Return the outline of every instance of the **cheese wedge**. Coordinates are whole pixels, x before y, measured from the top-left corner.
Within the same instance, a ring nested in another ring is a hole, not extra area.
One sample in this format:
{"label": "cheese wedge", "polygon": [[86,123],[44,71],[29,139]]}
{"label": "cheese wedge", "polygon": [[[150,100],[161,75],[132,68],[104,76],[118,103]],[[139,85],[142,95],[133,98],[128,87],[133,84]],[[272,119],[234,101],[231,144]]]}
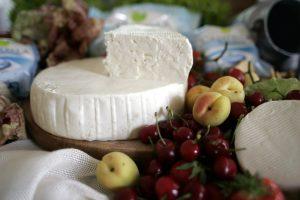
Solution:
{"label": "cheese wedge", "polygon": [[105,38],[107,49],[107,57],[105,61],[110,76],[115,77],[131,79],[154,80],[169,82],[184,83],[186,82],[193,63],[192,48],[187,38],[176,32],[167,29],[156,27],[137,25],[127,25],[106,33]]}
{"label": "cheese wedge", "polygon": [[275,101],[262,104],[249,113],[241,122],[235,132],[235,148],[246,148],[245,150],[237,151],[237,157],[240,164],[244,170],[248,170],[253,174],[257,173],[263,177],[269,177],[279,184],[282,188],[287,190],[300,189],[300,101],[285,100],[283,101]]}

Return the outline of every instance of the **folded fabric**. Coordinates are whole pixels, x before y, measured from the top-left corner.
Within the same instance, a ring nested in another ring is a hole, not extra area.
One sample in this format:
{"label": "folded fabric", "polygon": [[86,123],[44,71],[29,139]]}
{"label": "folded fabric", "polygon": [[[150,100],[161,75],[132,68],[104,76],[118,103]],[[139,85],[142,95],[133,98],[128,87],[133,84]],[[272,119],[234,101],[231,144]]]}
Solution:
{"label": "folded fabric", "polygon": [[29,200],[33,199],[40,200],[53,200],[60,199],[68,200],[85,199],[106,200],[108,197],[96,182],[95,172],[98,161],[81,151],[74,149],[65,149],[49,152],[41,150],[29,140],[22,140],[6,145],[0,148],[0,199],[3,200],[22,200]]}

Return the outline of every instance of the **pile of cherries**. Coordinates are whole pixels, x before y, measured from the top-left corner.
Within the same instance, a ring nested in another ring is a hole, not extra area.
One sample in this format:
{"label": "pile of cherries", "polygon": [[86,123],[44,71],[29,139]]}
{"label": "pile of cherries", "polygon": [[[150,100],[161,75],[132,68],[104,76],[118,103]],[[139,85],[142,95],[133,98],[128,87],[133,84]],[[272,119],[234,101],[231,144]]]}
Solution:
{"label": "pile of cherries", "polygon": [[[230,115],[226,121],[218,127],[203,127],[194,120],[191,113],[187,113],[180,116],[174,114],[169,109],[170,119],[143,127],[140,131],[139,136],[140,141],[146,144],[152,145],[155,153],[154,157],[146,164],[138,183],[134,188],[124,188],[118,191],[115,196],[115,200],[155,199],[164,200],[186,199],[195,200],[214,200],[229,199],[233,200],[250,199],[251,195],[245,199],[245,192],[251,183],[256,183],[255,190],[260,191],[260,179],[256,177],[244,176],[239,167],[235,156],[235,152],[244,149],[234,149],[233,145],[235,128],[240,119],[243,117],[255,107],[265,102],[264,96],[259,92],[255,92],[249,96],[246,96],[246,103],[232,103]],[[206,83],[208,85],[222,76],[214,72],[203,74],[203,79],[201,84]],[[243,72],[237,69],[230,69],[226,74],[234,77],[244,84],[245,80],[245,76]],[[199,82],[195,73],[191,72],[188,82],[190,88]],[[287,95],[286,99],[300,99],[300,91],[292,91]],[[228,188],[232,185],[236,186],[232,192],[228,194]],[[277,199],[269,195],[268,198],[258,198],[261,199]]]}

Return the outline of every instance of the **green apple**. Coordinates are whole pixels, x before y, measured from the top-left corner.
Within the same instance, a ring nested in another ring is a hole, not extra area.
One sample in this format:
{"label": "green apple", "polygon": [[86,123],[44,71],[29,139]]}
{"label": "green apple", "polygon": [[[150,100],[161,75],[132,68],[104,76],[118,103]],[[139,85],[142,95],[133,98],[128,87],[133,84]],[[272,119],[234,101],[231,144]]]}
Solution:
{"label": "green apple", "polygon": [[130,157],[123,153],[119,152],[113,152],[106,154],[98,164],[97,167],[96,172],[97,180],[102,187],[109,190],[115,190],[123,187],[127,187],[133,185],[137,180],[139,176],[139,171],[137,166],[133,160]]}

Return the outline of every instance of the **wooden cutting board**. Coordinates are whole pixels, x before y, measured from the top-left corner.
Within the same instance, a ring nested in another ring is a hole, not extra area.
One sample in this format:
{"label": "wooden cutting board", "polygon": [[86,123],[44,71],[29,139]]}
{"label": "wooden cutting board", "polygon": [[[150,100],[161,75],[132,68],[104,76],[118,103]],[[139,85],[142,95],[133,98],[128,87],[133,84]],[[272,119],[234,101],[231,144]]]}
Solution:
{"label": "wooden cutting board", "polygon": [[146,145],[142,143],[138,140],[110,141],[91,141],[77,140],[65,138],[53,135],[45,131],[38,126],[33,120],[29,100],[23,106],[26,123],[26,128],[28,136],[39,146],[43,149],[51,151],[66,148],[74,148],[79,149],[85,152],[95,158],[101,159],[103,155],[113,151],[117,151],[125,153],[136,161],[140,162],[150,158],[153,154],[152,148],[150,145]]}

